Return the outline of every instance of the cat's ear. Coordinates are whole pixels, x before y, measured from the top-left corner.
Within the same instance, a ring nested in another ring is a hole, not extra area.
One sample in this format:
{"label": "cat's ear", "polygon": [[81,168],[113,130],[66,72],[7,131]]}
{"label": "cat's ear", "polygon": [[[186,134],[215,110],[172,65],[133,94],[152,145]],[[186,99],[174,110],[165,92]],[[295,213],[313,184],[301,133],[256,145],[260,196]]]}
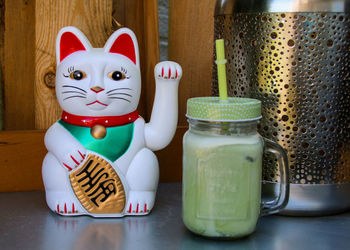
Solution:
{"label": "cat's ear", "polygon": [[106,43],[104,47],[105,52],[114,53],[120,54],[127,57],[128,58],[138,67],[139,67],[139,53],[137,40],[135,35],[132,30],[131,30],[127,28],[121,28],[114,32],[110,37]]}
{"label": "cat's ear", "polygon": [[78,29],[74,27],[70,26],[61,29],[58,34],[56,40],[56,57],[57,65],[65,58],[69,55],[75,52],[80,51],[86,51],[91,49],[92,47],[89,41],[83,33]]}

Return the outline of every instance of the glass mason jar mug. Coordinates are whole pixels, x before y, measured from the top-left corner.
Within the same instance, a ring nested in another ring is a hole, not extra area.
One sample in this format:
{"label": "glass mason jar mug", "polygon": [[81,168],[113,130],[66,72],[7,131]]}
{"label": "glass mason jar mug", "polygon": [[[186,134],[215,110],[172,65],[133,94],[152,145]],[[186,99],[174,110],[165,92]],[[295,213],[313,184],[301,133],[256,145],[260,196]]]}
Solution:
{"label": "glass mason jar mug", "polygon": [[[257,131],[257,124],[261,116],[261,104],[258,100],[246,98],[229,98],[228,102],[222,103],[215,97],[189,98],[187,105],[187,115],[189,123],[189,129],[185,134],[183,140],[183,220],[187,228],[193,232],[204,236],[215,237],[238,238],[252,233],[255,229],[260,215],[265,215],[279,212],[288,202],[289,187],[288,176],[288,163],[286,154],[282,148],[277,144],[260,136]],[[276,155],[280,171],[280,191],[277,197],[272,201],[261,203],[262,158],[264,151],[272,153]]]}

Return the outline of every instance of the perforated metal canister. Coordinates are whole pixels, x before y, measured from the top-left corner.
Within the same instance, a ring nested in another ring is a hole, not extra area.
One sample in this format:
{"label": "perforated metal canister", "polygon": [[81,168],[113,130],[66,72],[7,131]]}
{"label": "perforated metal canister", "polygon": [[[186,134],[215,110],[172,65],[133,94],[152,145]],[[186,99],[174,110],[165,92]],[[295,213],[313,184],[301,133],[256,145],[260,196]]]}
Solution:
{"label": "perforated metal canister", "polygon": [[[280,1],[218,0],[216,4],[215,17],[215,38],[225,38],[227,65],[228,91],[230,96],[255,98],[262,101],[262,113],[263,117],[259,130],[262,135],[279,143],[288,153],[289,158],[291,191],[289,203],[283,213],[294,215],[314,215],[334,213],[350,209],[350,24],[349,1],[309,0],[300,1],[292,0]],[[266,158],[264,166],[264,188],[273,190],[278,179],[274,158]],[[218,88],[216,76],[216,68],[214,64],[213,69],[213,94],[218,96]]]}

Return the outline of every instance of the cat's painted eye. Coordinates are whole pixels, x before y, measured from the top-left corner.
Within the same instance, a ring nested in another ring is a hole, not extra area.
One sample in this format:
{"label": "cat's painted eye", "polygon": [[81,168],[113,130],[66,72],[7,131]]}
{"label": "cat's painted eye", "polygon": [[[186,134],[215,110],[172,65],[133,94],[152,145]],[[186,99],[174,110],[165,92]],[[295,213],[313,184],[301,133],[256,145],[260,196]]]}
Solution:
{"label": "cat's painted eye", "polygon": [[115,71],[110,73],[109,74],[108,76],[112,79],[116,81],[119,81],[125,79],[126,77],[124,73],[119,71]]}
{"label": "cat's painted eye", "polygon": [[77,80],[81,80],[86,77],[86,75],[83,71],[77,70],[74,71],[69,75],[71,79]]}

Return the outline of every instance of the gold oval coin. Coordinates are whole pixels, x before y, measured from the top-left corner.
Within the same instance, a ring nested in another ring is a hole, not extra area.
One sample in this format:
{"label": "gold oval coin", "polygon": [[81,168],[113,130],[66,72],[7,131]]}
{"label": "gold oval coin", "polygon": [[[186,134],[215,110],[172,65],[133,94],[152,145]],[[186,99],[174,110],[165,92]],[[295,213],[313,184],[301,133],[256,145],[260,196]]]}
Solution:
{"label": "gold oval coin", "polygon": [[90,132],[92,136],[96,139],[102,139],[106,136],[107,132],[106,127],[105,127],[102,125],[96,125],[92,127]]}

